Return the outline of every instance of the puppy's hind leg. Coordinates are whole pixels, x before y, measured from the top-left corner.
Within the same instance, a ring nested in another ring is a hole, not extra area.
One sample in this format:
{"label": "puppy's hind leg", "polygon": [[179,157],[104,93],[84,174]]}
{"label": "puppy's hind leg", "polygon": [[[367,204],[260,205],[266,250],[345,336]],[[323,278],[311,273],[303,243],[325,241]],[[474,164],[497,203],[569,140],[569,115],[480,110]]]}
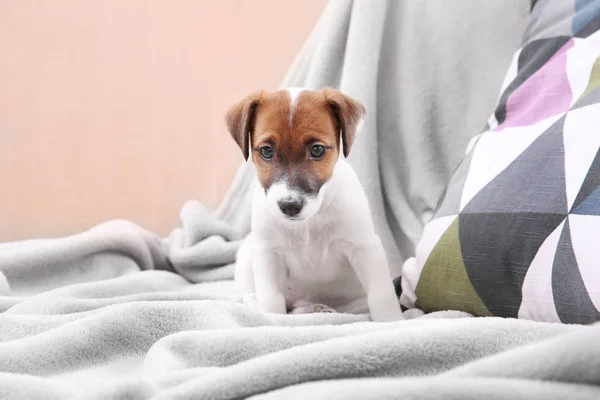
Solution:
{"label": "puppy's hind leg", "polygon": [[255,290],[254,275],[253,270],[251,244],[248,237],[246,238],[237,253],[234,279],[238,290],[242,297],[242,303],[253,308],[257,308],[257,304]]}
{"label": "puppy's hind leg", "polygon": [[326,305],[318,303],[311,303],[303,301],[297,301],[293,306],[289,314],[299,314],[322,313],[336,313],[336,310]]}

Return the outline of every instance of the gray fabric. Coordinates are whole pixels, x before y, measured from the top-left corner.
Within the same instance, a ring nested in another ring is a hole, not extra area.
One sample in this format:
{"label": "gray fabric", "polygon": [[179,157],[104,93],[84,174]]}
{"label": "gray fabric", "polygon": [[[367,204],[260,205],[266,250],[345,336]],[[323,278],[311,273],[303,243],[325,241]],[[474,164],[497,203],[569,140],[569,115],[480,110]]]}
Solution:
{"label": "gray fabric", "polygon": [[[367,193],[378,232],[384,244],[394,276],[400,275],[403,261],[414,254],[414,247],[421,235],[424,224],[431,218],[450,176],[464,155],[468,140],[483,129],[497,102],[503,78],[514,52],[519,46],[530,7],[530,0],[461,0],[457,1],[383,0],[330,1],[321,18],[281,86],[316,88],[334,86],[359,100],[367,107],[366,119],[349,156],[349,161],[357,173]],[[226,202],[216,213],[245,232],[249,229],[250,185],[254,172],[246,165],[242,165]]]}
{"label": "gray fabric", "polygon": [[194,282],[228,279],[232,277],[235,255],[243,236],[230,225],[213,216],[198,201],[189,201],[182,209],[180,215],[182,226],[174,230],[168,238],[162,238],[128,221],[122,220],[109,221],[80,234],[58,239],[44,239],[0,244],[0,295],[11,295],[6,297],[0,297],[0,311],[14,304],[21,296],[34,295],[66,285],[107,279],[150,269],[163,270],[175,272]]}
{"label": "gray fabric", "polygon": [[[234,253],[248,228],[250,173],[242,167],[229,194],[215,215],[209,214],[198,202],[189,202],[181,211],[182,226],[165,239],[126,221],[112,221],[75,236],[0,245],[0,399],[237,399],[264,394],[268,398],[507,398],[597,398],[599,394],[600,326],[573,326],[494,318],[476,319],[459,312],[436,313],[396,323],[380,324],[369,322],[366,315],[320,314],[291,316],[266,315],[242,306],[230,280]],[[393,265],[398,268],[413,244],[470,136],[478,131],[493,106],[510,53],[518,46],[520,31],[528,9],[528,1],[464,0],[460,2],[434,1],[332,0],[286,79],[284,86],[336,86],[365,102],[370,116],[350,158],[369,193],[375,217]]]}
{"label": "gray fabric", "polygon": [[[451,398],[553,398],[592,399],[600,395],[600,373],[600,325],[574,326],[495,318],[472,318],[460,312],[433,313],[419,318],[388,324],[367,322],[364,315],[321,314],[292,316],[266,315],[252,310],[236,301],[231,281],[191,284],[178,275],[164,271],[148,270],[102,281],[70,285],[23,299],[0,316],[0,399],[237,399],[267,393],[266,398],[292,399],[297,398],[412,398],[444,399]],[[383,382],[355,378],[386,378]]]}

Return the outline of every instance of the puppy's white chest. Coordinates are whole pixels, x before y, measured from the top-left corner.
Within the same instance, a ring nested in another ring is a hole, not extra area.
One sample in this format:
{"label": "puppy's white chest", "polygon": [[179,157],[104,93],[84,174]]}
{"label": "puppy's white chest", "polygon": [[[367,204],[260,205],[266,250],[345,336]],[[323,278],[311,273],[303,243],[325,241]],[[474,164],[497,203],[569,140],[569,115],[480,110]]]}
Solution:
{"label": "puppy's white chest", "polygon": [[290,277],[300,278],[304,278],[308,280],[314,280],[327,281],[335,278],[340,272],[346,261],[341,248],[336,243],[331,241],[331,237],[325,234],[317,235],[313,235],[305,232],[287,235],[282,240],[281,253],[283,257]]}
{"label": "puppy's white chest", "polygon": [[362,288],[354,271],[344,253],[343,242],[335,240],[331,231],[324,230],[317,232],[288,232],[279,239],[281,244],[280,248],[283,261],[288,274],[286,299],[291,304],[299,300],[327,304],[333,306],[345,303],[363,294]]}

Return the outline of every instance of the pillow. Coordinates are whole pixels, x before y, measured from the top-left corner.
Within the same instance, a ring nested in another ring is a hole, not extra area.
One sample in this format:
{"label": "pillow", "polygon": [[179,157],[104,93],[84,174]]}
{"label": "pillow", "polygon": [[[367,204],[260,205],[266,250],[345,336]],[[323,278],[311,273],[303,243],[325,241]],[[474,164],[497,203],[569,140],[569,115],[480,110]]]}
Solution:
{"label": "pillow", "polygon": [[437,212],[425,228],[414,257],[403,265],[401,304],[406,308],[419,308],[426,312],[442,310],[462,310],[478,316],[498,316],[567,323],[587,324],[600,321],[600,0],[538,0],[533,7],[521,50],[517,51],[505,78],[499,103],[484,132],[472,139],[461,163],[453,175]]}

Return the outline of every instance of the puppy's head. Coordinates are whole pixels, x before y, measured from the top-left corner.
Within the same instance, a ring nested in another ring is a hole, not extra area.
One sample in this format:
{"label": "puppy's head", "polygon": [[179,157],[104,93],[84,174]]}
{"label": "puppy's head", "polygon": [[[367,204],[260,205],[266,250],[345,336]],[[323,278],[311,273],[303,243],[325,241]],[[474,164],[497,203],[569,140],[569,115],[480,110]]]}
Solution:
{"label": "puppy's head", "polygon": [[291,220],[304,220],[315,214],[320,209],[326,185],[333,173],[334,167],[339,157],[340,141],[344,156],[348,155],[356,133],[357,126],[364,113],[364,107],[357,101],[333,89],[326,89],[319,91],[289,89],[269,93],[262,91],[252,94],[234,105],[227,113],[226,120],[230,133],[241,149],[246,160],[251,157],[256,167],[258,178],[266,194],[269,208],[274,215]]}

